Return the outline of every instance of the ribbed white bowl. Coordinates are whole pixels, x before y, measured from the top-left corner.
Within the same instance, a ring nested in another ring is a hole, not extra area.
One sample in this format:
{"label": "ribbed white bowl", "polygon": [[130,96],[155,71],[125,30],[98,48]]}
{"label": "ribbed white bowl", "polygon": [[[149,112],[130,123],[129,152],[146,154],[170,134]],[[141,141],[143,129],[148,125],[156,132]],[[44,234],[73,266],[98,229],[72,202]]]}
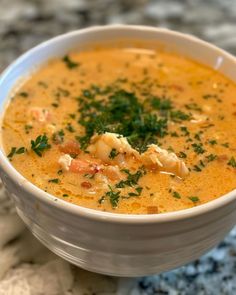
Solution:
{"label": "ribbed white bowl", "polygon": [[[220,241],[236,222],[236,190],[218,199],[194,208],[170,213],[153,215],[123,215],[101,212],[77,206],[48,194],[36,187],[25,179],[14,169],[1,148],[0,153],[0,175],[7,189],[14,200],[18,213],[36,237],[50,249],[67,260],[83,268],[100,273],[119,276],[138,276],[159,273],[184,264],[197,258]],[[10,93],[13,87],[20,78],[26,76],[36,68],[52,57],[62,56],[69,51],[75,49],[80,50],[92,43],[97,42],[117,41],[121,39],[151,41],[158,40],[169,48],[186,55],[223,73],[236,82],[236,58],[216,47],[191,36],[163,29],[139,26],[116,25],[112,26],[96,27],[72,32],[52,39],[39,45],[26,53],[11,65],[2,75],[0,81],[0,98],[1,114],[3,114],[5,106],[8,102]]]}

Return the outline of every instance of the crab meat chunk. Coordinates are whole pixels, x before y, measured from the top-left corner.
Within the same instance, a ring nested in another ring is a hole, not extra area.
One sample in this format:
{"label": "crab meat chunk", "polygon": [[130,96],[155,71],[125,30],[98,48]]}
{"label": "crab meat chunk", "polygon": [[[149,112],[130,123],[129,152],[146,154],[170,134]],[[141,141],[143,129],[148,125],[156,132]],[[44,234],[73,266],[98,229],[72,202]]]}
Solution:
{"label": "crab meat chunk", "polygon": [[159,147],[156,145],[152,144],[148,147],[147,151],[140,155],[141,160],[144,166],[145,166],[151,169],[158,169],[161,171],[163,171],[174,174],[179,177],[183,178],[188,175],[189,171],[184,162],[177,157],[175,153],[170,153],[166,150]]}
{"label": "crab meat chunk", "polygon": [[[101,135],[95,135],[92,137],[91,144],[88,148],[88,151],[96,157],[103,161],[103,162],[108,164],[112,163],[114,164],[115,163],[119,165],[123,165],[125,162],[125,156],[128,155],[133,155],[138,156],[138,152],[131,147],[126,138],[119,134],[106,132],[107,133],[105,133]],[[117,155],[112,160],[111,153],[114,149]]]}
{"label": "crab meat chunk", "polygon": [[61,156],[60,157],[58,161],[59,165],[61,166],[64,171],[69,171],[69,169],[71,165],[71,163],[73,159],[69,154],[65,154]]}

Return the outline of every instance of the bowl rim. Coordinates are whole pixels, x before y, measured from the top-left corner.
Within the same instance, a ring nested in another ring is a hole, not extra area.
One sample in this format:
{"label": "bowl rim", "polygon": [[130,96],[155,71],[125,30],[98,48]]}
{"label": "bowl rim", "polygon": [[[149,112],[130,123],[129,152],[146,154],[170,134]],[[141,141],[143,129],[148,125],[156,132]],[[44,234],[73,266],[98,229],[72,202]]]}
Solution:
{"label": "bowl rim", "polygon": [[[22,176],[14,167],[7,158],[2,148],[0,148],[0,166],[4,173],[11,178],[12,182],[18,186],[29,195],[33,195],[36,201],[39,200],[47,205],[77,216],[99,221],[107,221],[115,223],[125,223],[134,224],[174,222],[180,220],[186,219],[202,215],[208,212],[216,210],[221,207],[226,206],[236,199],[236,189],[218,198],[201,205],[195,206],[191,208],[159,214],[126,214],[101,211],[80,206],[66,201],[50,194],[42,190]],[[203,47],[208,47],[209,50],[216,51],[236,65],[236,58],[222,49],[218,48],[218,47],[191,35],[163,28],[149,26],[137,25],[113,24],[111,25],[94,26],[65,33],[49,39],[39,44],[27,51],[19,57],[4,70],[0,77],[0,90],[4,85],[4,83],[11,71],[29,56],[42,49],[48,47],[55,42],[72,37],[77,35],[84,34],[94,31],[121,30],[149,31],[163,33],[187,40],[191,43],[197,43]],[[9,97],[5,100],[8,101]]]}

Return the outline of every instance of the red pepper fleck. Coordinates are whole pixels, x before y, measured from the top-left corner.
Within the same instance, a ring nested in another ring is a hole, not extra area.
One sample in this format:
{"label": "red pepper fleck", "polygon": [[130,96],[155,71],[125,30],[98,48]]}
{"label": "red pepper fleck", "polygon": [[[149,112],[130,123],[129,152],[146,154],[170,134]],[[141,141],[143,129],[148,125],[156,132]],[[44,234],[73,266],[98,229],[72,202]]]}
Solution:
{"label": "red pepper fleck", "polygon": [[90,182],[84,181],[86,182],[82,182],[81,185],[83,188],[87,188],[88,189],[92,187],[92,184]]}
{"label": "red pepper fleck", "polygon": [[169,86],[171,87],[170,88],[174,89],[181,92],[185,89],[182,87],[182,86],[174,84],[173,84]]}

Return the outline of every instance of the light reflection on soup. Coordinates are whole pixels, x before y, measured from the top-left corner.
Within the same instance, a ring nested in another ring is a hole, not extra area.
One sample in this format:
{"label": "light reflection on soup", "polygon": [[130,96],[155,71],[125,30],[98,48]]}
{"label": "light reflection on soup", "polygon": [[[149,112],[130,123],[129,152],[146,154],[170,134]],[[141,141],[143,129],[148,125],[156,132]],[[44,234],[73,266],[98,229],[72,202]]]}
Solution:
{"label": "light reflection on soup", "polygon": [[41,189],[65,200],[85,207],[118,213],[149,214],[160,213],[184,209],[208,202],[236,188],[236,85],[219,73],[186,58],[171,53],[135,48],[100,48],[77,53],[72,53],[61,59],[53,59],[32,75],[13,97],[5,113],[2,130],[3,141],[6,153],[15,168],[30,181]]}

